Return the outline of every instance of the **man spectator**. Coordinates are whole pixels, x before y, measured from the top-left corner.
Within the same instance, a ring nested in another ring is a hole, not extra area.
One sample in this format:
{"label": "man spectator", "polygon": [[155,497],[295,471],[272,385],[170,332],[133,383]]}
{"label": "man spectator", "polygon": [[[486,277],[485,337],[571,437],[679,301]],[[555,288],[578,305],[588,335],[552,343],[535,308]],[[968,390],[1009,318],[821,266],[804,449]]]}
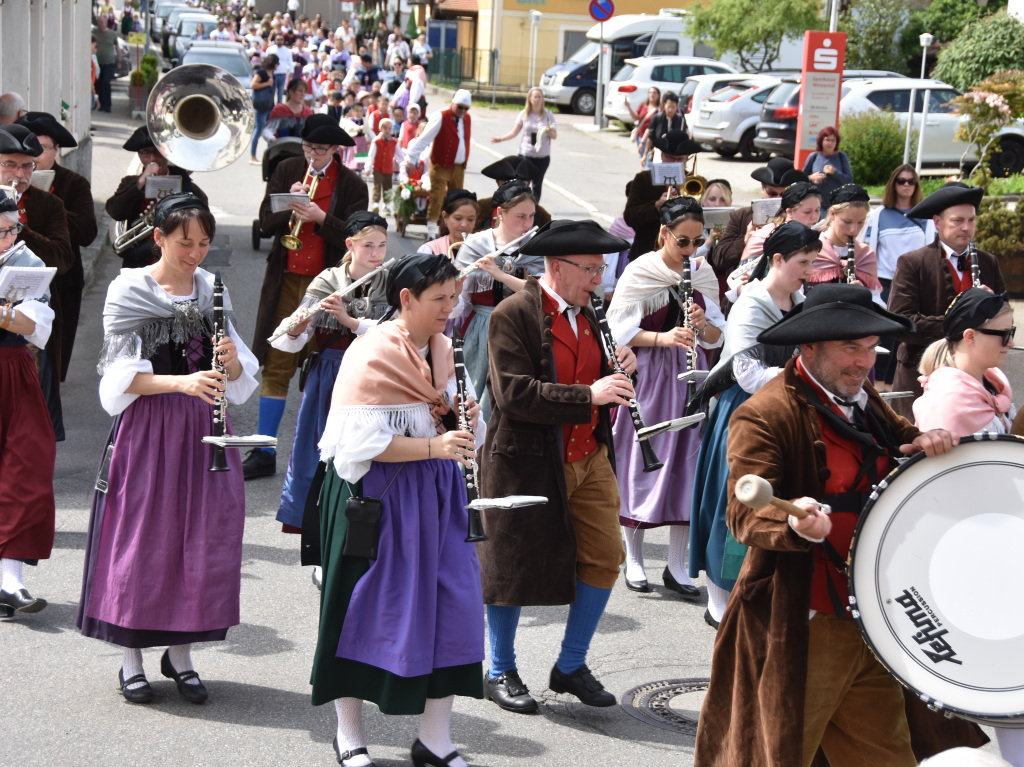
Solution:
{"label": "man spectator", "polygon": [[431,193],[427,216],[428,240],[437,239],[437,224],[444,199],[450,189],[464,188],[465,169],[469,154],[471,138],[471,95],[468,90],[460,89],[455,92],[449,107],[434,114],[429,120],[422,134],[410,144],[406,165],[409,173],[415,168],[427,146],[431,146],[429,178],[430,176]]}
{"label": "man spectator", "polygon": [[231,34],[228,30],[225,22],[223,20],[218,21],[216,29],[210,33],[209,38],[211,40],[217,40],[230,41],[232,38]]}
{"label": "man spectator", "polygon": [[373,47],[376,54],[378,65],[384,66],[384,59],[387,49],[389,39],[389,35],[385,21],[381,20],[378,25],[378,27],[373,34]]}
{"label": "man spectator", "polygon": [[363,53],[360,57],[360,63],[349,71],[343,82],[344,87],[357,86],[357,89],[369,91],[373,83],[382,79],[382,73],[380,68],[374,64],[372,56],[368,53]]}
{"label": "man spectator", "polygon": [[96,54],[99,67],[99,73],[96,84],[97,94],[99,102],[99,111],[110,113],[112,101],[111,95],[112,89],[112,82],[116,73],[118,34],[115,28],[101,16],[92,32],[97,42],[97,50]]}
{"label": "man spectator", "polygon": [[23,98],[18,94],[14,92],[9,92],[0,95],[0,124],[12,124],[17,120],[26,114],[26,106]]}
{"label": "man spectator", "polygon": [[274,84],[276,96],[276,103],[283,102],[285,89],[290,75],[294,68],[294,64],[291,49],[285,46],[284,35],[280,33],[274,37],[274,44],[267,47],[266,54],[275,53],[279,61],[278,65],[274,72]]}

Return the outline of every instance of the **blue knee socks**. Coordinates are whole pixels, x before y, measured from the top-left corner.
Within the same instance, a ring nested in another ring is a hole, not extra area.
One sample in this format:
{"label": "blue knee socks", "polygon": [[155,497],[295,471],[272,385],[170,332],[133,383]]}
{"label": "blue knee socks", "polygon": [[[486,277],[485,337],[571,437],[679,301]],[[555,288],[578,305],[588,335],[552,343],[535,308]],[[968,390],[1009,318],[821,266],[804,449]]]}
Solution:
{"label": "blue knee socks", "polygon": [[[276,437],[285,408],[286,400],[272,397],[260,396],[257,433],[268,436]],[[274,448],[261,448],[272,454],[276,452]]]}
{"label": "blue knee socks", "polygon": [[490,660],[489,675],[493,680],[506,672],[516,668],[514,647],[516,632],[521,612],[521,608],[517,606],[503,606],[487,605],[486,609],[488,632],[490,648]]}
{"label": "blue knee socks", "polygon": [[576,599],[571,606],[565,632],[556,666],[561,673],[569,674],[580,668],[585,662],[590,643],[605,609],[611,593],[611,589],[601,589],[590,586],[577,579],[576,584]]}

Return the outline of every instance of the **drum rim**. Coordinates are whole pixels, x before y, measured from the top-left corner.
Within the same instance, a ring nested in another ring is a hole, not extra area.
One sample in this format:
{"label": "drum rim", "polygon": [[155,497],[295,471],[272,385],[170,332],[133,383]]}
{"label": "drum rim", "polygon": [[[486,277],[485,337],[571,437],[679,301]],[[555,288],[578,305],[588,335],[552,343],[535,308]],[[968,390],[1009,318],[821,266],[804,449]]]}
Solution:
{"label": "drum rim", "polygon": [[[925,452],[921,451],[909,457],[892,470],[873,488],[856,524],[847,560],[847,582],[849,598],[848,610],[863,640],[874,657],[898,683],[931,708],[947,715],[954,715],[967,720],[998,727],[1024,728],[1024,711],[1011,714],[988,714],[970,710],[938,701],[902,678],[880,654],[876,645],[870,638],[862,620],[856,595],[854,554],[869,513],[885,490],[898,475],[907,471],[910,467],[926,458]],[[979,432],[960,437],[959,445],[983,442],[1009,441],[1024,445],[1024,437],[1015,435],[984,432]]]}

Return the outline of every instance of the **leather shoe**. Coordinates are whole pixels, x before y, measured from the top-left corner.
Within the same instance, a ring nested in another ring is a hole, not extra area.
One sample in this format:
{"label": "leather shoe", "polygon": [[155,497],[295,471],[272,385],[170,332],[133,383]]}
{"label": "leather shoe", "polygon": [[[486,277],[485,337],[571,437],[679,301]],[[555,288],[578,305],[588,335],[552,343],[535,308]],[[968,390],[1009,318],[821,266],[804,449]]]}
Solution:
{"label": "leather shoe", "polygon": [[549,686],[552,691],[558,693],[569,693],[577,697],[586,705],[597,707],[610,707],[616,704],[616,697],[605,690],[602,684],[594,677],[585,664],[570,674],[565,674],[559,671],[557,666],[553,667],[550,676]]}
{"label": "leather shoe", "polygon": [[647,580],[645,579],[634,581],[629,580],[624,574],[624,579],[627,589],[635,592],[646,593],[652,592]]}
{"label": "leather shoe", "polygon": [[[138,674],[133,676],[126,680],[123,675],[123,669],[119,669],[120,692],[127,702],[134,703],[148,703],[152,701],[153,697],[153,691],[144,674]],[[129,685],[142,682],[141,686],[129,689]]]}
{"label": "leather shoe", "polygon": [[696,586],[685,584],[680,584],[672,575],[669,569],[666,567],[663,573],[663,581],[666,588],[675,592],[688,599],[694,599],[700,597],[700,591]]}
{"label": "leather shoe", "polygon": [[315,566],[312,569],[312,573],[311,578],[313,585],[319,590],[317,591],[322,591],[322,568],[319,566]]}
{"label": "leather shoe", "polygon": [[43,599],[33,597],[23,588],[13,592],[9,592],[0,590],[0,607],[6,607],[18,612],[27,613],[35,613],[40,611],[46,607],[48,603]]}
{"label": "leather shoe", "polygon": [[[338,763],[342,765],[342,767],[346,767],[346,762],[356,756],[361,755],[369,755],[368,749],[364,747],[357,748],[341,752],[338,742],[337,736],[334,737],[333,745],[337,758]],[[375,763],[370,760],[368,767],[375,767]]]}
{"label": "leather shoe", "polygon": [[518,713],[535,713],[538,709],[538,705],[535,699],[530,696],[528,688],[522,681],[517,670],[508,671],[496,678],[486,677],[485,684],[487,697],[497,704],[502,709]]}
{"label": "leather shoe", "polygon": [[[208,698],[208,691],[199,679],[199,675],[193,670],[188,670],[180,673],[176,671],[170,661],[167,650],[161,658],[161,671],[164,676],[175,681],[180,695],[189,702],[196,704],[204,704]],[[188,684],[190,679],[196,679],[199,684]]]}
{"label": "leather shoe", "polygon": [[424,767],[429,764],[433,767],[446,767],[455,759],[459,757],[458,751],[453,751],[444,758],[439,757],[432,753],[418,738],[411,747],[411,757],[414,767]]}
{"label": "leather shoe", "polygon": [[704,615],[704,619],[707,624],[716,630],[719,628],[720,622],[714,619],[711,614],[709,609],[706,609]]}
{"label": "leather shoe", "polygon": [[260,448],[253,448],[247,455],[242,464],[243,472],[243,476],[245,480],[275,475],[276,471],[276,455]]}

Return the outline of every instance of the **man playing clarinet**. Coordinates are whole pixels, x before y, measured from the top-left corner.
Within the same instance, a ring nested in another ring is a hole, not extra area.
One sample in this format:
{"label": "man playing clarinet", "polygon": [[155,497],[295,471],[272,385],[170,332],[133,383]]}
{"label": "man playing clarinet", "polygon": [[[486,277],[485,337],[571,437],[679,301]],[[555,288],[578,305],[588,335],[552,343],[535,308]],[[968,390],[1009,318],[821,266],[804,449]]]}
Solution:
{"label": "man playing clarinet", "polygon": [[[618,524],[619,494],[609,454],[611,443],[608,406],[628,405],[635,392],[627,376],[613,371],[602,351],[596,317],[590,303],[606,269],[602,254],[624,250],[629,244],[590,221],[552,221],[524,246],[522,254],[545,257],[545,274],[539,279],[530,276],[524,288],[501,304],[491,316],[488,338],[490,376],[488,386],[493,407],[482,462],[482,496],[491,497],[536,493],[550,499],[546,505],[508,511],[484,512],[484,529],[490,540],[478,545],[489,635],[491,663],[485,687],[488,697],[505,710],[527,714],[539,708],[518,673],[514,645],[521,606],[571,604],[559,657],[549,677],[554,692],[569,692],[590,706],[613,706],[617,700],[593,675],[584,661],[624,557]],[[635,369],[635,355],[625,346],[617,350],[618,365],[628,374]]]}

